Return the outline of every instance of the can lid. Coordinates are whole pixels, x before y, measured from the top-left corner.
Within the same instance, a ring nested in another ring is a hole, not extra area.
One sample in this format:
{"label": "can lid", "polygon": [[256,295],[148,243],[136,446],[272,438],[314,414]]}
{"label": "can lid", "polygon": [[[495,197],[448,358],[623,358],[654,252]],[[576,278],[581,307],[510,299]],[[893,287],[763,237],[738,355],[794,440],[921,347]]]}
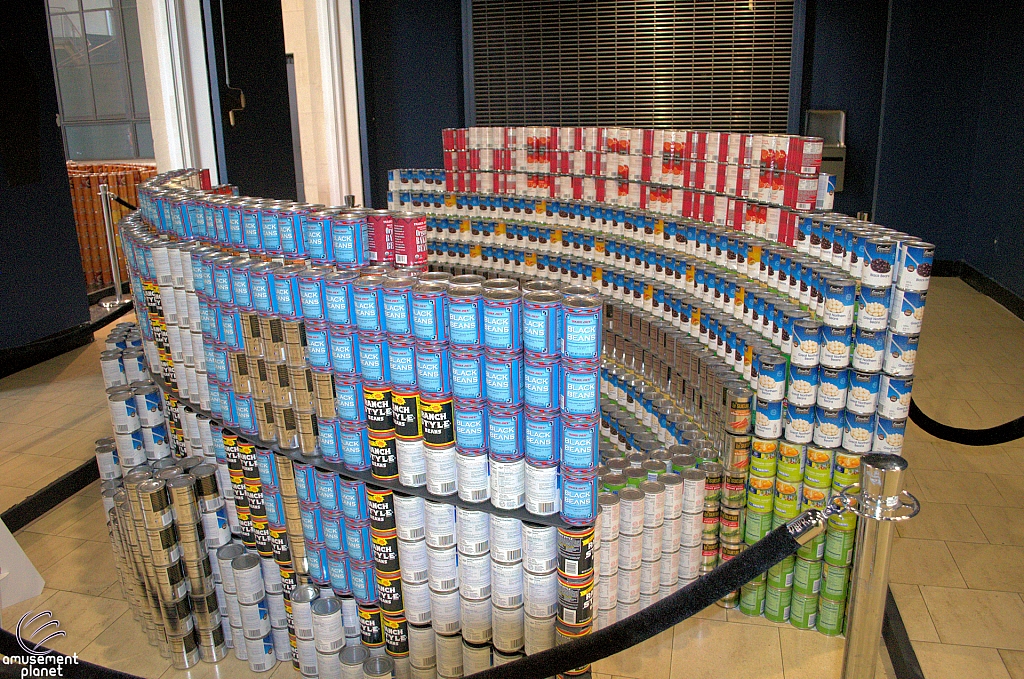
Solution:
{"label": "can lid", "polygon": [[319,597],[319,589],[313,585],[309,584],[303,584],[295,587],[290,596],[290,600],[292,604],[299,603],[311,603]]}
{"label": "can lid", "polygon": [[657,494],[665,492],[665,485],[657,481],[646,481],[640,484],[639,489],[640,490],[647,494]]}
{"label": "can lid", "polygon": [[619,504],[620,500],[618,495],[616,493],[608,492],[601,492],[599,495],[599,505],[603,507],[606,506],[613,506]]}
{"label": "can lid", "polygon": [[329,597],[325,598],[319,598],[312,602],[312,612],[314,616],[327,616],[340,613],[342,609],[340,601],[334,597]]}
{"label": "can lid", "polygon": [[347,645],[342,650],[340,655],[342,664],[351,666],[362,665],[369,655],[368,649],[361,645]]}
{"label": "can lid", "polygon": [[619,491],[618,496],[620,500],[633,501],[642,501],[647,494],[640,488],[630,486]]}
{"label": "can lid", "polygon": [[506,278],[495,278],[493,279],[485,280],[481,283],[484,290],[491,291],[502,289],[510,289],[519,290],[520,286],[517,280]]}
{"label": "can lid", "polygon": [[363,667],[364,675],[368,677],[391,677],[394,670],[394,662],[389,656],[373,656],[363,660]]}
{"label": "can lid", "polygon": [[[261,563],[258,555],[251,553],[244,553],[231,559],[231,566],[233,570],[240,571],[251,570],[255,568],[261,568]],[[222,558],[219,552],[218,558]]]}
{"label": "can lid", "polygon": [[681,475],[684,480],[693,481],[704,481],[707,475],[704,469],[685,469]]}

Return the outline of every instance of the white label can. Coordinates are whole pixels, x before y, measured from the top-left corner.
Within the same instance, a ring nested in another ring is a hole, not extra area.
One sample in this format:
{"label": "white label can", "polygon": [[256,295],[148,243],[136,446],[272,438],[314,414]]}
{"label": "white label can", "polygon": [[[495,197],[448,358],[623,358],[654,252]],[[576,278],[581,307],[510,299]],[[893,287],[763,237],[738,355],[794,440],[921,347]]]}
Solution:
{"label": "white label can", "polygon": [[513,563],[522,560],[522,543],[521,520],[514,518],[491,515],[490,520],[490,536],[491,558],[502,563]]}
{"label": "white label can", "polygon": [[455,545],[456,539],[456,513],[453,505],[429,501],[425,501],[426,527],[426,541],[429,546],[442,548]]}
{"label": "white label can", "polygon": [[[431,624],[438,635],[453,635],[461,630],[460,598],[459,593],[456,589],[448,592],[438,592],[430,589]],[[438,637],[439,646],[438,651],[440,656],[440,637]]]}
{"label": "white label can", "polygon": [[482,502],[490,498],[490,483],[488,458],[487,454],[479,455],[467,455],[458,452],[456,456],[457,466],[458,492],[460,499],[469,502]]}
{"label": "white label can", "polygon": [[425,537],[425,502],[423,498],[415,496],[407,496],[394,493],[397,535],[400,540],[415,541]]}
{"label": "white label can", "polygon": [[401,576],[403,583],[412,584],[426,582],[428,578],[429,567],[426,540],[407,541],[398,539],[398,548]]}
{"label": "white label can", "polygon": [[261,601],[257,604],[239,604],[241,624],[245,638],[262,638],[270,633],[271,627],[268,608],[265,601]]}
{"label": "white label can", "polygon": [[465,630],[463,634],[463,651],[464,675],[470,675],[492,668],[492,650],[490,646],[487,642],[490,638],[490,612],[488,609],[487,639],[483,642],[472,642],[465,637]]}
{"label": "white label can", "polygon": [[671,552],[663,552],[660,562],[660,571],[659,582],[662,587],[674,587],[678,580],[678,575],[680,555],[678,550]]}
{"label": "white label can", "polygon": [[461,554],[470,555],[477,555],[489,553],[490,548],[490,515],[483,511],[461,509],[457,510],[457,528],[458,548]]}
{"label": "white label can", "polygon": [[407,621],[413,625],[427,625],[431,624],[432,613],[430,592],[427,582],[415,583],[407,583],[403,582],[403,601]]}
{"label": "white label can", "polygon": [[681,545],[690,546],[699,548],[701,543],[703,530],[703,511],[696,513],[684,513],[680,515],[680,523],[679,532]]}
{"label": "white label can", "polygon": [[643,533],[636,535],[620,534],[618,541],[618,563],[619,569],[633,570],[639,568],[642,557]]}
{"label": "white label can", "polygon": [[525,500],[527,512],[541,516],[551,515],[560,511],[560,499],[558,469],[557,465],[545,467],[527,464],[525,468]]}
{"label": "white label can", "polygon": [[492,607],[492,623],[493,637],[492,644],[496,650],[506,653],[515,653],[523,647],[524,641],[524,608],[521,606],[511,609]]}
{"label": "white label can", "polygon": [[699,577],[702,557],[702,545],[698,544],[694,546],[681,546],[679,552],[679,568],[678,573],[680,581],[688,582]]}
{"label": "white label can", "polygon": [[450,592],[459,588],[458,554],[454,546],[441,549],[427,546],[428,564],[428,582],[430,589],[436,592]]}
{"label": "white label can", "polygon": [[[634,488],[624,488],[619,493],[619,534],[636,535],[642,532],[644,523],[645,505],[645,494],[641,490]],[[701,507],[704,501],[701,497]]]}
{"label": "white label can", "polygon": [[540,618],[528,615],[524,615],[524,651],[530,655],[554,648],[555,643],[555,616]]}
{"label": "white label can", "polygon": [[492,625],[491,616],[492,604],[490,598],[476,599],[469,599],[465,597],[460,597],[462,629],[461,633],[464,640],[475,645],[490,642],[492,634]]}
{"label": "white label can", "polygon": [[557,548],[556,541],[557,529],[553,526],[547,526],[523,522],[522,527],[523,567],[525,571],[537,574],[545,574],[555,570],[557,563]]}
{"label": "white label can", "polygon": [[598,571],[601,576],[611,574],[617,571],[619,566],[619,538],[609,541],[603,543],[601,553],[600,562],[598,566]]}
{"label": "white label can", "polygon": [[598,610],[606,610],[615,608],[618,596],[618,572],[605,575],[601,575],[598,582],[597,592],[598,606]]}
{"label": "white label can", "polygon": [[526,571],[522,576],[523,599],[526,616],[536,618],[545,618],[555,614],[557,610],[557,573],[553,571],[545,574],[537,574]]}
{"label": "white label can", "polygon": [[492,560],[491,567],[492,602],[496,607],[505,608],[514,608],[523,604],[523,589],[522,562],[510,563],[497,562]]}
{"label": "white label can", "polygon": [[436,663],[435,633],[432,627],[428,625],[409,625],[408,630],[410,663],[415,668],[433,668]]}
{"label": "white label can", "polygon": [[682,522],[680,516],[674,517],[666,517],[662,529],[662,553],[678,551],[680,543],[680,527]]}
{"label": "white label can", "polygon": [[525,457],[517,460],[508,461],[490,460],[491,504],[500,509],[516,509],[524,506],[525,502],[526,489],[525,484],[526,464]]}
{"label": "white label can", "polygon": [[654,594],[658,592],[660,588],[660,559],[653,561],[642,561],[640,569],[640,590],[641,594]]}
{"label": "white label can", "polygon": [[641,551],[643,560],[648,561],[654,561],[661,558],[663,525],[644,528]]}
{"label": "white label can", "polygon": [[457,458],[455,445],[438,448],[428,446],[424,447],[426,462],[426,487],[430,493],[443,496],[457,493]]}
{"label": "white label can", "polygon": [[467,599],[481,599],[489,597],[491,593],[491,561],[489,552],[481,555],[471,555],[460,554],[459,565],[460,594]]}
{"label": "white label can", "polygon": [[436,656],[437,677],[461,677],[464,673],[462,642],[461,636],[444,636],[439,634],[435,636]]}
{"label": "white label can", "polygon": [[683,483],[682,512],[693,514],[702,512],[705,498],[705,490],[706,474],[703,470],[695,469],[690,469],[682,471]]}
{"label": "white label can", "polygon": [[639,567],[635,569],[624,569],[620,568],[617,575],[618,579],[617,600],[619,602],[629,603],[637,600],[640,595],[640,590],[641,572]]}
{"label": "white label can", "polygon": [[620,528],[621,519],[620,514],[620,502],[617,494],[607,492],[602,492],[599,496],[599,500],[601,523],[601,532],[600,534],[602,541],[609,541],[617,538]]}
{"label": "white label can", "polygon": [[424,453],[424,445],[422,439],[404,439],[396,438],[396,453],[400,483],[410,487],[421,487],[425,485],[427,477],[426,460]]}

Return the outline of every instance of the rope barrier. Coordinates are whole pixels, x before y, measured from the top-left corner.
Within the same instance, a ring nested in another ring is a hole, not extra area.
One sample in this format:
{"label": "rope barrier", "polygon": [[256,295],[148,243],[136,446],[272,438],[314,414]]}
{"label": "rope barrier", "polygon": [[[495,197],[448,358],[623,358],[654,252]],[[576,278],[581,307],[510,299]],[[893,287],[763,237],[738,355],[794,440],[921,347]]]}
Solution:
{"label": "rope barrier", "polygon": [[1024,437],[1024,416],[990,428],[982,429],[969,429],[955,427],[937,422],[922,411],[912,398],[909,413],[910,420],[928,434],[940,439],[951,442],[971,446],[987,446],[996,445],[1019,439]]}

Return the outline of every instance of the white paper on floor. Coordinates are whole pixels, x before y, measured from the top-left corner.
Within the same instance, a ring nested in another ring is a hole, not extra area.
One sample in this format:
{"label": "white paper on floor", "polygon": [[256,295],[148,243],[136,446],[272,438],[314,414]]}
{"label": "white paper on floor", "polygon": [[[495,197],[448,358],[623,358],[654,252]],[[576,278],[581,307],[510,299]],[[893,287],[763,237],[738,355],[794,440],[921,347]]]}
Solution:
{"label": "white paper on floor", "polygon": [[[0,607],[7,607],[37,596],[42,592],[45,582],[4,523],[0,519],[0,571],[6,575],[0,581]],[[5,626],[10,626],[10,621],[3,621]]]}

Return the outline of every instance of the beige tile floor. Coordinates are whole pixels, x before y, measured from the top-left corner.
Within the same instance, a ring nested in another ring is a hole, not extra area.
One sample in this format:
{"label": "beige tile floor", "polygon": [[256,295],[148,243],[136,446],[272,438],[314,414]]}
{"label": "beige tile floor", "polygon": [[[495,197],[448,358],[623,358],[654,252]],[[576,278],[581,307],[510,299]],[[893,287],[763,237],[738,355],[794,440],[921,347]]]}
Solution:
{"label": "beige tile floor", "polygon": [[[1024,516],[1016,511],[1024,505],[1024,441],[991,448],[973,448],[940,442],[911,425],[905,452],[910,464],[907,486],[923,502],[920,516],[898,527],[890,573],[893,591],[927,679],[1024,679]],[[85,659],[147,677],[248,677],[248,667],[232,658],[185,672],[175,671],[149,647],[120,594],[104,526],[96,483],[20,531],[16,537],[48,583],[41,597],[3,610],[5,625],[29,609],[51,608],[69,634],[55,645],[65,652],[77,651]],[[957,279],[933,280],[914,392],[921,409],[943,422],[973,428],[989,426],[1024,414],[1024,365],[1016,359],[1024,343],[1024,322]],[[661,635],[595,665],[595,679],[644,679],[737,678],[826,679],[840,676],[844,641],[712,607]],[[84,459],[94,437],[110,430],[99,381],[97,344],[0,381],[0,472],[11,460],[4,455],[25,455],[19,443],[31,443],[37,457]],[[876,676],[894,676],[883,651]],[[48,446],[35,446],[36,430],[52,441]],[[280,666],[271,676],[293,676],[291,666]],[[0,473],[0,500],[8,482],[10,476]]]}
{"label": "beige tile floor", "polygon": [[99,365],[99,354],[104,348],[103,340],[116,323],[134,321],[134,315],[130,314],[95,333],[92,343],[0,380],[0,514],[92,457],[96,438],[110,435],[110,422]]}

